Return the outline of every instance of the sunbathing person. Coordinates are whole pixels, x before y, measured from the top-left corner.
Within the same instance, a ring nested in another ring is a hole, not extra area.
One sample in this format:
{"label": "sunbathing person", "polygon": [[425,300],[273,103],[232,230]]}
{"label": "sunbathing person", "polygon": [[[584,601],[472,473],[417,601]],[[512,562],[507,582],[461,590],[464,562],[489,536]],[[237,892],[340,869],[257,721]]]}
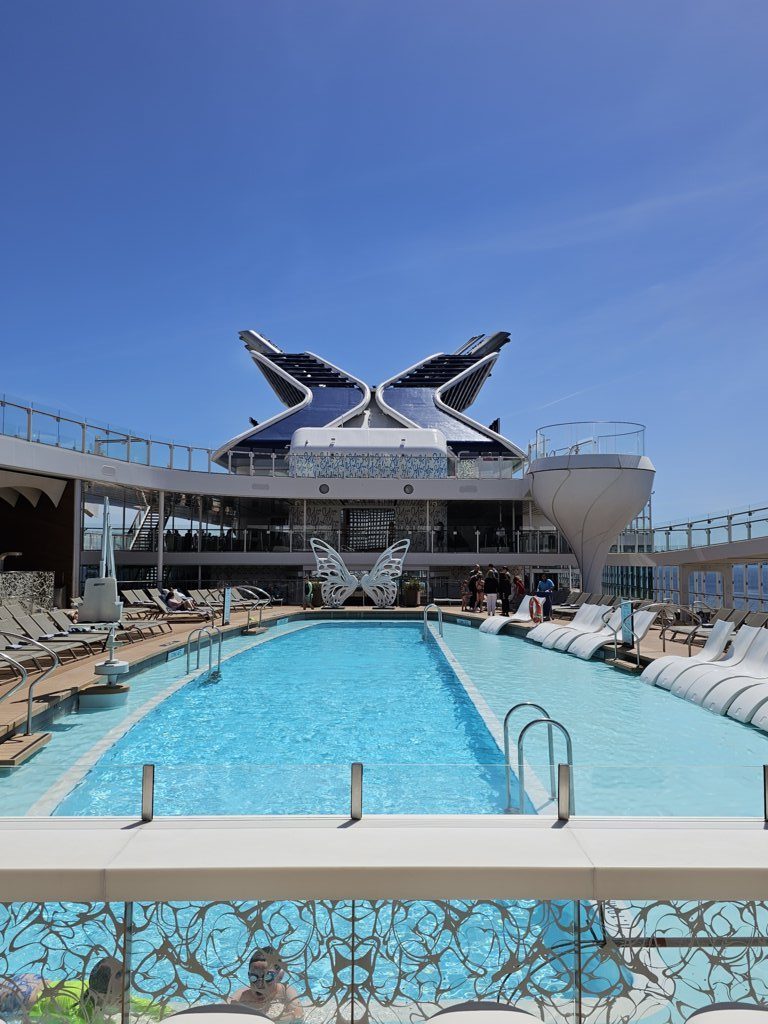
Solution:
{"label": "sunbathing person", "polygon": [[283,981],[286,975],[285,965],[280,958],[278,951],[272,945],[254,950],[248,965],[249,987],[240,990],[232,997],[231,1002],[240,1003],[258,1010],[277,1022],[302,1021],[304,1014],[296,990]]}
{"label": "sunbathing person", "polygon": [[171,586],[170,586],[163,596],[165,602],[170,611],[193,611],[197,608],[192,598]]}

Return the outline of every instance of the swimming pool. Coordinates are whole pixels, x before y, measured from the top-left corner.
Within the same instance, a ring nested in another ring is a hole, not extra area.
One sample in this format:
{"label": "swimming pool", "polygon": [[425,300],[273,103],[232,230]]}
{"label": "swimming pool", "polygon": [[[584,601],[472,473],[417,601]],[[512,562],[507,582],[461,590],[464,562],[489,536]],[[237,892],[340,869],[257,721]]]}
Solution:
{"label": "swimming pool", "polygon": [[349,763],[357,760],[366,763],[366,809],[379,813],[490,813],[502,808],[504,778],[501,752],[466,691],[434,642],[424,642],[418,624],[393,622],[356,623],[322,622],[278,637],[225,663],[216,682],[204,675],[173,694],[113,745],[55,812],[62,815],[136,814],[139,764],[156,763],[155,812],[160,815],[345,813],[349,805]]}
{"label": "swimming pool", "polygon": [[[6,813],[55,813],[61,815],[138,814],[141,763],[156,764],[156,814],[348,813],[350,761],[365,762],[365,813],[501,813],[506,805],[500,722],[510,705],[535,700],[568,728],[573,738],[576,811],[584,815],[756,815],[762,813],[761,765],[768,760],[768,735],[715,715],[598,662],[584,662],[509,637],[489,635],[460,625],[446,624],[443,641],[434,635],[425,643],[417,622],[287,622],[257,640],[239,637],[226,642],[225,650],[236,655],[224,664],[220,681],[208,681],[204,674],[179,687],[184,668],[181,658],[133,676],[130,708],[87,715],[69,715],[56,724],[53,742],[3,785]],[[527,745],[526,810],[541,810],[546,802],[547,756],[544,732],[537,732]],[[513,806],[517,806],[517,786],[513,777]]]}

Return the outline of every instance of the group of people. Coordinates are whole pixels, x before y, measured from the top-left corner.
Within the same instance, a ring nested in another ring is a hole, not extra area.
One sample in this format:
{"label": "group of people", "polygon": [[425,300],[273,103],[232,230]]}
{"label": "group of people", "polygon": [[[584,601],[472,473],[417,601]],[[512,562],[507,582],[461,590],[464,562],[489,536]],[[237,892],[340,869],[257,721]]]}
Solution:
{"label": "group of people", "polygon": [[[86,981],[67,981],[47,983],[41,978],[26,974],[0,980],[0,1017],[7,1019],[23,1017],[38,1024],[105,1024],[119,1021],[125,985],[123,966],[115,957],[104,957],[95,964]],[[247,971],[248,984],[234,993],[228,1001],[257,1011],[282,1024],[303,1021],[304,1012],[295,989],[286,982],[286,966],[277,950],[272,945],[256,948],[249,959]],[[148,998],[138,999],[131,994],[131,1007],[145,1018],[158,1021],[174,1010]]]}
{"label": "group of people", "polygon": [[[486,571],[482,571],[480,565],[475,565],[468,578],[461,582],[462,611],[482,611],[484,606],[489,616],[497,614],[497,603],[500,603],[500,615],[509,616],[510,610],[516,611],[526,593],[524,581],[518,575],[512,576],[506,566],[497,571],[493,564],[489,564]],[[546,622],[551,618],[552,600],[555,584],[546,574],[538,582],[536,595],[542,605],[542,617]]]}
{"label": "group of people", "polygon": [[500,615],[507,616],[516,609],[525,593],[525,586],[519,576],[512,576],[506,566],[497,571],[493,564],[489,564],[487,569],[484,573],[479,564],[474,566],[467,579],[462,581],[461,595],[462,599],[462,611],[482,611],[484,604],[489,616],[496,614],[497,603],[500,602]]}

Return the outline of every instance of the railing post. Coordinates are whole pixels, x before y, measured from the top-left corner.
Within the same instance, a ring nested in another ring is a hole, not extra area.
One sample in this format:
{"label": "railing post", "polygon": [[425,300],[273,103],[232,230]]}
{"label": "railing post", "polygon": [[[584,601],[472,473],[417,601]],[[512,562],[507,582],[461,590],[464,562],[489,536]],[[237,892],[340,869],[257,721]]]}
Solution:
{"label": "railing post", "polygon": [[557,815],[559,821],[567,822],[571,816],[572,810],[572,788],[571,765],[560,763],[558,767]]}
{"label": "railing post", "polygon": [[27,407],[27,440],[30,441],[32,440],[32,409]]}
{"label": "railing post", "polygon": [[353,820],[361,820],[363,815],[363,763],[359,762],[355,762],[351,764],[350,788],[350,818]]}
{"label": "railing post", "polygon": [[143,823],[152,822],[154,815],[154,782],[155,768],[154,764],[144,764],[142,770],[142,788],[141,819]]}
{"label": "railing post", "polygon": [[123,975],[121,987],[121,1007],[120,1020],[121,1024],[129,1024],[130,1018],[130,997],[132,977],[132,946],[134,923],[132,902],[125,902],[124,907],[123,936]]}

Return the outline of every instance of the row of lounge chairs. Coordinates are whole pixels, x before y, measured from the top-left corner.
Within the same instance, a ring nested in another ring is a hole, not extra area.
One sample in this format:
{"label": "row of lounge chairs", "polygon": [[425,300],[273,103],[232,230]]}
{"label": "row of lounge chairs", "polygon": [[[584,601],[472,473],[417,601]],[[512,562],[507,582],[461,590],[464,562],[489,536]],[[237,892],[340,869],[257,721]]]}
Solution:
{"label": "row of lounge chairs", "polygon": [[552,613],[563,618],[571,618],[575,615],[579,608],[586,604],[601,606],[616,606],[621,599],[610,595],[586,593],[574,590],[569,593],[564,602],[553,606]]}
{"label": "row of lounge chairs", "polygon": [[632,623],[633,639],[631,646],[621,640],[622,626],[622,615],[621,608],[606,604],[581,603],[570,623],[543,622],[528,632],[527,639],[540,644],[547,649],[558,650],[586,660],[591,659],[601,649],[612,647],[617,650],[636,649],[639,665],[639,645],[661,613],[663,606],[650,603],[635,610]]}
{"label": "row of lounge chairs", "polygon": [[[677,696],[697,704],[715,713],[727,716],[744,723],[749,723],[764,731],[768,731],[768,630],[763,623],[751,624],[748,618],[737,630],[735,621],[721,618],[714,622],[701,652],[691,657],[669,655],[655,660],[642,672],[641,679],[645,682],[668,690]],[[758,618],[764,613],[751,613]]]}
{"label": "row of lounge chairs", "polygon": [[[121,595],[127,612],[147,620],[162,618],[167,622],[180,621],[189,622],[210,620],[214,612],[222,610],[224,604],[224,595],[222,591],[207,589],[192,589],[187,592],[195,605],[194,609],[176,610],[170,609],[164,599],[162,591],[156,587],[145,589],[123,589]],[[231,608],[236,611],[268,607],[272,602],[271,595],[257,587],[231,588]]]}
{"label": "row of lounge chairs", "polygon": [[[110,631],[108,626],[77,625],[63,610],[38,608],[30,612],[21,602],[7,601],[0,608],[0,664],[15,671],[14,661],[28,670],[32,668],[40,670],[49,666],[54,659],[36,643],[55,653],[60,661],[73,661],[105,650]],[[170,626],[161,621],[122,623],[116,631],[116,640],[131,643],[170,630]]]}

